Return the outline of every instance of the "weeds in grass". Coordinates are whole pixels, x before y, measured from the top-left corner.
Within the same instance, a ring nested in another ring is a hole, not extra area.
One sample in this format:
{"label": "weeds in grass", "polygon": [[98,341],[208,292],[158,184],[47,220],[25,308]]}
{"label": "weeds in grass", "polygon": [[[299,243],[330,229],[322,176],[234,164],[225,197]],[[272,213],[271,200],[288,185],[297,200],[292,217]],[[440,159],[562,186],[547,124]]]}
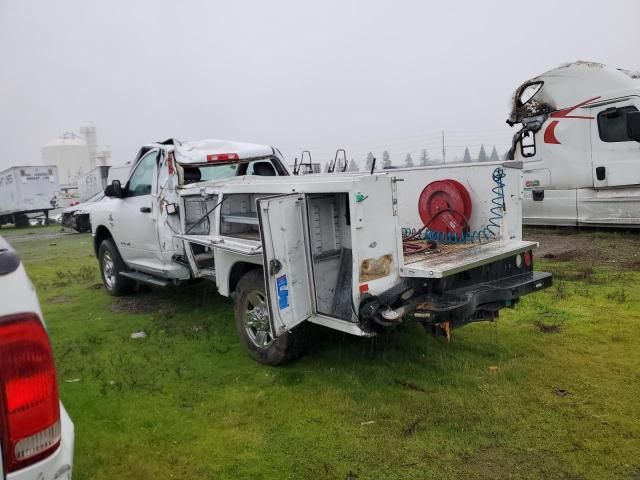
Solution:
{"label": "weeds in grass", "polygon": [[426,389],[415,384],[416,383],[406,382],[408,381],[395,380],[394,383],[407,389],[421,392],[426,393]]}
{"label": "weeds in grass", "polygon": [[595,278],[593,277],[594,273],[593,266],[589,264],[590,265],[583,265],[578,266],[576,273],[575,280],[593,282]]}
{"label": "weeds in grass", "polygon": [[626,291],[624,286],[621,286],[621,287],[607,294],[607,299],[614,301],[618,303],[622,304],[627,302],[627,296]]}
{"label": "weeds in grass", "polygon": [[562,327],[561,324],[548,324],[543,322],[539,320],[535,320],[537,321],[534,321],[534,325],[540,332],[545,333],[556,333],[560,331]]}
{"label": "weeds in grass", "polygon": [[587,287],[583,285],[579,284],[576,284],[574,288],[574,293],[581,296],[586,297],[590,297],[592,294],[591,290]]}
{"label": "weeds in grass", "polygon": [[555,288],[554,295],[556,299],[560,300],[564,300],[567,298],[568,294],[565,285],[564,281],[561,280],[555,283]]}
{"label": "weeds in grass", "polygon": [[422,421],[422,417],[417,417],[406,425],[402,430],[403,436],[408,437],[414,435],[420,422]]}
{"label": "weeds in grass", "polygon": [[90,281],[95,281],[96,277],[96,273],[95,269],[85,265],[75,271],[69,270],[55,270],[56,280],[52,283],[56,287],[63,287],[72,284],[84,284]]}
{"label": "weeds in grass", "polygon": [[[640,271],[640,258],[637,259],[635,259],[629,260],[623,263],[623,268],[630,270]],[[640,479],[640,475],[639,473],[639,477]]]}
{"label": "weeds in grass", "polygon": [[570,251],[567,251],[556,254],[550,253],[543,255],[543,258],[553,260],[559,262],[568,262],[573,260],[577,257],[577,253],[574,249]]}

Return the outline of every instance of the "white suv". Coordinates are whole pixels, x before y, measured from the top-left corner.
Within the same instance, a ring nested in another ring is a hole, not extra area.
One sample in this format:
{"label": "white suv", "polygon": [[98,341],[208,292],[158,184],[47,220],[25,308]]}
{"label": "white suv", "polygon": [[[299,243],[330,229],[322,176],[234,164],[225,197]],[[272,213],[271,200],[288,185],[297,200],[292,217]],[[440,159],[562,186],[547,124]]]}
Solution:
{"label": "white suv", "polygon": [[51,346],[35,291],[18,256],[8,243],[0,236],[0,479],[13,480],[71,480],[74,442],[74,425],[59,400],[56,370]]}

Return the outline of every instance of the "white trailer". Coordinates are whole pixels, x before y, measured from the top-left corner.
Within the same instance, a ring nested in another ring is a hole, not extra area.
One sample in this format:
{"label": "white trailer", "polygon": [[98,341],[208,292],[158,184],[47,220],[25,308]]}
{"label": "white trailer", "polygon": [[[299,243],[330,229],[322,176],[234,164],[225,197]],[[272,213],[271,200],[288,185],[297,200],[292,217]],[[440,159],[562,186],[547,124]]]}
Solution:
{"label": "white trailer", "polygon": [[58,207],[58,197],[60,193],[60,186],[56,166],[46,165],[44,166],[18,166],[12,167],[0,173],[0,226],[5,224],[12,223],[17,226],[29,226],[29,215],[40,214],[47,218],[49,211]]}
{"label": "white trailer", "polygon": [[99,193],[104,191],[108,181],[108,176],[111,166],[98,166],[87,173],[82,175],[78,179],[78,185],[79,201],[82,203],[87,201]]}
{"label": "white trailer", "polygon": [[124,184],[131,170],[132,166],[131,162],[128,162],[123,165],[110,167],[108,175],[107,185],[111,184],[115,180],[119,180]]}
{"label": "white trailer", "polygon": [[183,143],[172,141],[147,145],[141,150],[125,183],[116,181],[105,190],[106,199],[96,204],[90,213],[95,250],[105,288],[112,295],[130,294],[136,281],[162,286],[198,278],[214,281],[220,294],[234,297],[237,330],[251,356],[260,363],[280,364],[298,356],[307,321],[359,336],[371,336],[410,320],[420,321],[427,329],[448,335],[451,329],[476,321],[496,319],[500,309],[514,306],[521,296],[551,286],[551,274],[533,271],[532,251],[538,244],[521,239],[522,163],[512,162],[401,169],[373,174],[289,176],[277,151],[271,147],[218,140]]}
{"label": "white trailer", "polygon": [[514,94],[512,111],[507,122],[511,125],[519,124],[523,127],[515,134],[509,158],[523,161],[525,186],[524,206],[524,223],[534,225],[640,227],[640,73],[609,67],[595,62],[575,62],[551,70],[523,83]]}

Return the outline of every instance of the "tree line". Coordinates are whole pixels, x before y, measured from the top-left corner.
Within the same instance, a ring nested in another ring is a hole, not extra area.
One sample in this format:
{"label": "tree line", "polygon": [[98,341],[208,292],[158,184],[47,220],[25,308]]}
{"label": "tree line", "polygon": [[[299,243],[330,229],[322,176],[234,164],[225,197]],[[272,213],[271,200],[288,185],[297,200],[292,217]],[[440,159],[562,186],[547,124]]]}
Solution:
{"label": "tree line", "polygon": [[[418,159],[414,160],[410,152],[407,154],[402,164],[397,165],[392,162],[390,154],[387,150],[383,151],[381,159],[375,157],[372,151],[368,153],[365,161],[364,170],[371,170],[374,158],[376,159],[375,170],[386,169],[433,165],[442,163],[442,159],[432,160],[429,155],[427,149],[422,149]],[[476,162],[496,162],[501,159],[494,144],[490,155],[487,155],[484,145],[481,145],[477,158],[472,158],[468,147],[466,147],[463,155],[462,162],[467,163]],[[360,171],[360,166],[353,157],[348,164],[347,171]],[[461,161],[458,159],[453,159],[452,163]],[[325,166],[325,171],[328,171],[328,162]]]}

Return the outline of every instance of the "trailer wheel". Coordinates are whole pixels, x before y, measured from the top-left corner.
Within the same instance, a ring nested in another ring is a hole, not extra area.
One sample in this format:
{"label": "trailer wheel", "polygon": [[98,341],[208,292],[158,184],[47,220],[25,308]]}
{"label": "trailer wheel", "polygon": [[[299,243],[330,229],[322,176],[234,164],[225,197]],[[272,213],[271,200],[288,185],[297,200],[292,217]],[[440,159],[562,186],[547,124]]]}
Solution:
{"label": "trailer wheel", "polygon": [[128,278],[121,276],[120,272],[126,271],[127,269],[112,239],[107,238],[100,244],[98,256],[102,281],[107,293],[113,296],[121,296],[132,292],[135,286],[135,282]]}
{"label": "trailer wheel", "polygon": [[304,352],[306,345],[307,324],[303,323],[291,331],[274,339],[271,333],[267,300],[262,269],[255,269],[244,274],[239,281],[236,288],[234,299],[235,321],[238,334],[243,340],[246,349],[251,357],[258,362],[267,365],[280,365],[300,357]]}

